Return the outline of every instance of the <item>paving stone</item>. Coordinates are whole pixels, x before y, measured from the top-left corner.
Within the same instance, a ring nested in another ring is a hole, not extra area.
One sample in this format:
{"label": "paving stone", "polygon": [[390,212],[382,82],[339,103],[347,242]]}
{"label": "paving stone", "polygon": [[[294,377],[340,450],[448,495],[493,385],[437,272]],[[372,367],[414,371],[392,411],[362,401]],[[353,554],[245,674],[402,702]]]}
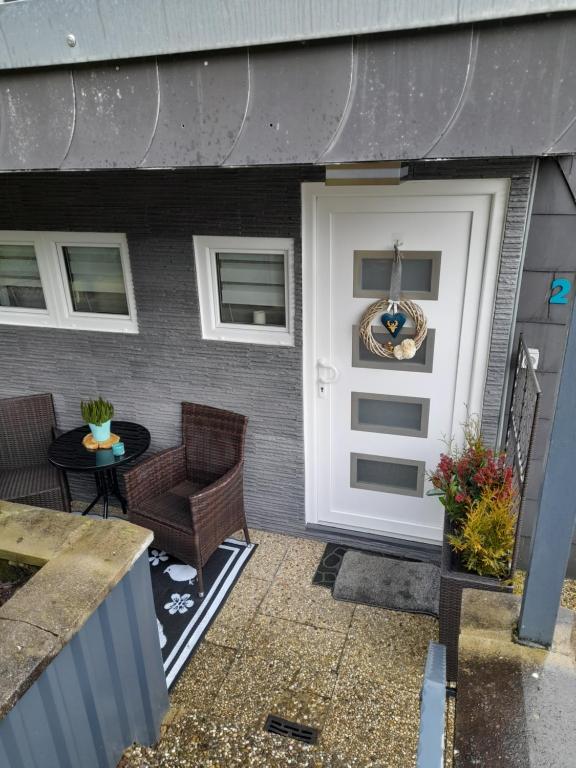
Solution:
{"label": "paving stone", "polygon": [[438,639],[438,624],[436,619],[430,616],[406,613],[359,605],[356,609],[349,632],[343,662],[364,668],[379,678],[386,679],[391,674],[408,676],[415,675],[420,681],[423,670],[429,643]]}
{"label": "paving stone", "polygon": [[322,748],[329,752],[338,754],[343,757],[360,759],[364,765],[370,764],[390,768],[406,768],[415,764],[419,716],[419,689],[405,686],[405,680],[396,678],[384,683],[376,682],[362,671],[348,667],[340,676],[334,693],[332,710],[322,732],[320,742]]}
{"label": "paving stone", "polygon": [[346,640],[346,633],[323,629],[313,626],[304,626],[298,623],[270,616],[258,614],[247,633],[244,645],[242,649],[243,654],[272,658],[283,659],[320,668],[336,669]]}
{"label": "paving stone", "polygon": [[286,692],[298,669],[284,660],[269,659],[247,656],[239,656],[232,665],[211,710],[220,717],[225,717],[228,721],[245,727],[262,728],[274,702]]}
{"label": "paving stone", "polygon": [[228,597],[224,605],[206,635],[206,640],[213,643],[231,648],[239,648],[244,642],[246,634],[263,599],[270,587],[270,582],[251,577],[244,572]]}
{"label": "paving stone", "polygon": [[197,713],[189,713],[187,717],[179,719],[162,744],[162,749],[148,749],[136,746],[127,751],[118,768],[383,768],[382,763],[366,763],[364,759],[350,758],[344,759],[337,755],[330,754],[321,749],[259,730],[246,729],[232,724],[226,724],[216,717],[209,718]]}
{"label": "paving stone", "polygon": [[242,654],[267,659],[284,660],[293,666],[295,675],[290,685],[290,690],[296,692],[311,692],[324,697],[331,695],[336,682],[339,663],[347,634],[291,622],[263,615],[257,615],[247,634],[245,642],[242,648]]}
{"label": "paving stone", "polygon": [[250,530],[251,540],[258,544],[256,551],[246,566],[244,573],[249,576],[260,579],[270,581],[274,579],[282,561],[286,554],[291,539],[289,537],[256,530]]}
{"label": "paving stone", "polygon": [[321,542],[310,540],[300,540],[297,545],[289,546],[286,555],[279,568],[277,576],[285,581],[292,581],[299,585],[303,583],[311,583],[319,564],[325,549],[325,544]]}
{"label": "paving stone", "polygon": [[326,629],[331,629],[342,632],[347,632],[356,606],[351,603],[339,602],[334,600],[330,591],[322,587],[305,583],[296,587],[293,581],[277,578],[272,585],[266,596],[260,611],[265,614],[304,624]]}
{"label": "paving stone", "polygon": [[327,717],[331,703],[330,698],[306,691],[283,690],[280,694],[271,697],[270,706],[270,714],[274,714],[295,723],[322,730]]}
{"label": "paving stone", "polygon": [[235,650],[204,641],[200,645],[171,691],[170,698],[171,708],[180,713],[192,710],[207,711],[211,708],[230,667],[236,656]]}

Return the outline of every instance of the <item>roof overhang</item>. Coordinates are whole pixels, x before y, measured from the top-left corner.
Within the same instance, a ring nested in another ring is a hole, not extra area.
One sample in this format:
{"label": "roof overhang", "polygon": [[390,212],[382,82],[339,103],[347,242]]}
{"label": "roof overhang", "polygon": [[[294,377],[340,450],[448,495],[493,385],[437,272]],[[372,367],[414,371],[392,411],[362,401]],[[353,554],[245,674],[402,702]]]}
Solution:
{"label": "roof overhang", "polygon": [[0,73],[0,170],[193,167],[204,166],[239,166],[451,158],[561,155],[576,154],[576,14],[492,24],[473,25],[257,48]]}
{"label": "roof overhang", "polygon": [[7,2],[0,1],[0,69],[10,69],[73,64],[272,44],[473,23],[576,10],[575,0],[427,0],[282,0],[126,0],[22,0]]}

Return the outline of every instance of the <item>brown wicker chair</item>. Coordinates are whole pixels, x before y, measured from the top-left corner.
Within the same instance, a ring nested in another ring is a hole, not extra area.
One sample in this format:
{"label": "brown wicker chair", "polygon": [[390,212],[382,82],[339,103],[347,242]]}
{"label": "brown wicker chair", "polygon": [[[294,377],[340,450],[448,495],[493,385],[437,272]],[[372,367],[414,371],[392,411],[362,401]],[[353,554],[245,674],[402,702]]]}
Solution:
{"label": "brown wicker chair", "polygon": [[0,400],[0,498],[11,501],[60,510],[70,511],[70,497],[65,474],[47,461],[47,449],[55,437],[56,425],[52,394],[40,394]]}
{"label": "brown wicker chair", "polygon": [[132,522],[153,530],[157,546],[196,568],[198,572],[198,592],[200,597],[204,597],[203,567],[220,544],[231,534],[243,528],[247,543],[249,539],[243,500],[243,474],[244,440],[248,418],[238,414],[206,406],[183,402],[182,407],[182,446],[165,450],[147,459],[124,474],[129,518]]}

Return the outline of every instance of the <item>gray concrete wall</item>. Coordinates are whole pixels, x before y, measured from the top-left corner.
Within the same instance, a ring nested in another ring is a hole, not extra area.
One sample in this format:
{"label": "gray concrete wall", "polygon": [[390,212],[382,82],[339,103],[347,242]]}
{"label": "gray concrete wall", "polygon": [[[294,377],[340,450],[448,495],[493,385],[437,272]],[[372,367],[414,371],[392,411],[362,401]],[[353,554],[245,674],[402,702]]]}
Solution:
{"label": "gray concrete wall", "polygon": [[[540,349],[540,358],[537,374],[542,390],[541,404],[527,486],[522,532],[520,563],[526,566],[530,541],[538,506],[538,499],[544,472],[544,462],[550,436],[558,386],[574,293],[574,282],[576,275],[576,205],[570,189],[556,160],[547,158],[540,163],[531,217],[516,325],[516,339],[521,331],[528,346]],[[572,287],[569,304],[564,305],[549,305],[551,282],[560,277],[570,280]],[[575,544],[570,566],[570,574],[576,577],[576,548]]]}
{"label": "gray concrete wall", "polygon": [[[276,168],[157,171],[109,171],[14,174],[0,177],[0,229],[31,230],[123,231],[127,234],[135,291],[140,334],[130,335],[0,325],[0,397],[47,390],[54,394],[59,427],[70,428],[80,424],[79,401],[100,393],[115,402],[118,418],[142,422],[151,430],[153,451],[180,442],[180,402],[185,399],[233,409],[249,416],[246,473],[247,512],[252,525],[301,535],[304,531],[304,483],[301,356],[301,235],[300,182],[323,178],[323,168],[303,166]],[[192,234],[293,237],[295,242],[296,314],[294,349],[202,340],[192,248]],[[523,248],[524,225],[530,191],[532,161],[525,159],[414,164],[414,178],[511,177],[512,185],[499,282],[498,322],[494,330],[487,390],[491,401],[485,408],[490,434],[494,435],[501,406],[508,347],[510,326]],[[92,486],[71,475],[73,496],[88,497],[93,491]],[[345,536],[323,530],[318,536],[335,541],[347,540]],[[399,544],[369,540],[368,545],[389,548]],[[365,539],[358,539],[358,546],[367,546]]]}

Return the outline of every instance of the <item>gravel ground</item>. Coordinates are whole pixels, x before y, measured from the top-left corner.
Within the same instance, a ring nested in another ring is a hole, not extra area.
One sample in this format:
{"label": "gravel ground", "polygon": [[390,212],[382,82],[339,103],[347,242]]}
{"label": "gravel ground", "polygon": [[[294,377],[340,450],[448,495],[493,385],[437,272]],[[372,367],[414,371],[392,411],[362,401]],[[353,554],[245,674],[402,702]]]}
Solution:
{"label": "gravel ground", "polygon": [[[437,639],[437,621],[432,617],[395,612],[333,600],[330,590],[310,583],[325,546],[321,543],[256,531],[252,535],[259,546],[216,620],[171,693],[171,708],[159,743],[152,749],[134,747],[125,753],[121,768],[232,768],[239,765],[254,768],[408,768],[415,764],[419,719],[419,698],[428,643]],[[319,729],[318,744],[311,746],[263,731],[265,720],[270,712]]]}
{"label": "gravel ground", "polygon": [[[565,579],[561,600],[561,605],[566,608],[576,611],[576,580],[570,579]],[[517,571],[515,575],[514,586],[514,594],[522,594],[525,577],[525,572],[521,571]]]}
{"label": "gravel ground", "polygon": [[[344,768],[409,768],[415,764],[419,719],[419,696],[428,643],[437,639],[436,619],[335,601],[328,589],[310,584],[324,548],[321,543],[252,530],[253,540],[260,544],[225,605],[171,693],[171,705],[159,743],[153,748],[133,747],[125,753],[119,768]],[[269,712],[319,729],[318,744],[311,746],[264,732],[264,723]],[[451,766],[454,699],[448,701],[447,768]],[[576,610],[576,581],[566,580],[562,604]],[[521,593],[525,574],[517,573],[514,592]]]}

